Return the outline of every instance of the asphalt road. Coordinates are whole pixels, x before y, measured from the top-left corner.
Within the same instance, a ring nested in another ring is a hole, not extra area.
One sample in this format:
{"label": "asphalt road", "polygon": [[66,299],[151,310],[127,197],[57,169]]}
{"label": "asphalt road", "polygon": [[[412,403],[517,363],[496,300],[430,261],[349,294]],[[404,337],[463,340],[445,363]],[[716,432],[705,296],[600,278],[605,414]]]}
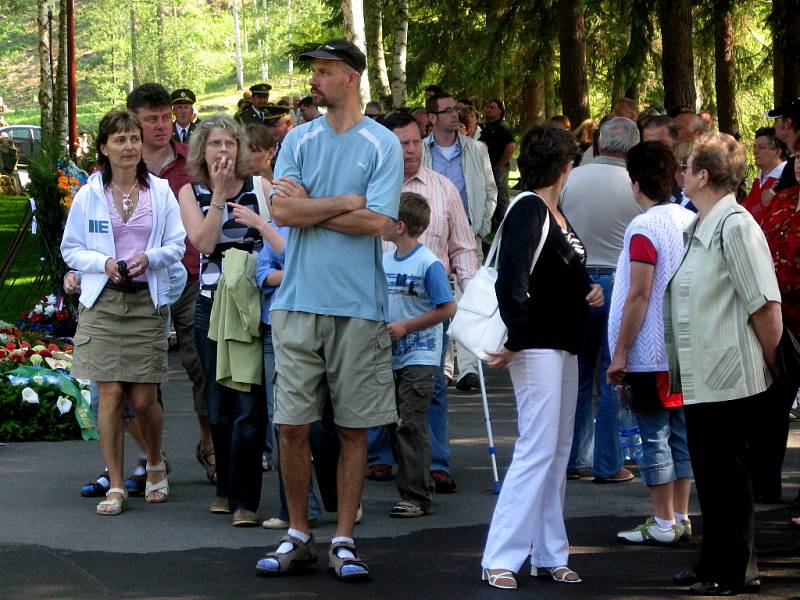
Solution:
{"label": "asphalt road", "polygon": [[[188,384],[173,353],[170,358],[172,380],[165,388],[166,419],[165,447],[173,466],[170,500],[162,505],[147,505],[142,498],[131,499],[129,511],[117,518],[102,518],[94,514],[95,500],[79,497],[79,485],[99,472],[101,461],[97,442],[27,443],[0,447],[0,600],[89,599],[120,598],[126,599],[351,598],[379,599],[488,598],[509,595],[480,583],[480,558],[495,500],[479,396],[450,390],[450,419],[456,494],[435,496],[434,515],[410,520],[389,519],[387,513],[397,495],[393,483],[367,482],[364,495],[365,517],[355,531],[360,552],[370,565],[373,579],[363,584],[342,584],[327,576],[327,543],[334,530],[334,515],[328,515],[315,533],[320,562],[304,574],[277,579],[258,578],[253,567],[263,551],[274,545],[282,533],[256,528],[232,528],[229,516],[210,515],[206,509],[214,493],[194,458],[197,430]],[[614,543],[615,531],[638,524],[649,511],[648,493],[639,479],[627,484],[597,485],[586,479],[568,483],[566,515],[572,549],[571,566],[584,577],[584,584],[570,586],[520,575],[520,595],[551,599],[582,597],[596,598],[651,599],[683,596],[685,591],[671,586],[670,575],[692,564],[699,547],[699,534],[692,542],[674,547],[633,547]],[[800,598],[800,531],[786,525],[791,514],[800,514],[800,507],[774,505],[758,507],[757,540],[763,585],[759,598]],[[492,374],[489,383],[499,465],[503,471],[510,460],[515,431],[515,408],[507,375]],[[795,498],[800,480],[800,426],[794,424],[784,471],[786,497]],[[265,472],[260,517],[274,516],[277,509],[277,474]],[[702,535],[702,523],[694,496],[691,509],[696,532]]]}

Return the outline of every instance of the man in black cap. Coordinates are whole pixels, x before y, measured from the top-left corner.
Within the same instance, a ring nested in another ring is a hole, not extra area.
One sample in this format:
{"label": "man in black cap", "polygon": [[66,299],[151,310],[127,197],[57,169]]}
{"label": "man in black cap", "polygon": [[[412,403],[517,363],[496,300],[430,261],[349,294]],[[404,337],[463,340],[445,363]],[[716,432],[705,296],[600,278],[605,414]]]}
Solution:
{"label": "man in black cap", "polygon": [[284,277],[271,306],[277,371],[274,422],[280,425],[280,457],[291,527],[277,548],[258,561],[257,572],[263,575],[280,575],[317,561],[307,515],[308,484],[310,479],[309,424],[321,418],[324,397],[330,397],[340,443],[337,484],[338,494],[337,526],[328,554],[330,572],[340,581],[368,578],[369,567],[359,559],[352,534],[364,484],[367,454],[366,439],[368,427],[394,423],[397,417],[391,366],[391,341],[387,331],[388,291],[382,264],[380,234],[397,217],[403,176],[403,154],[397,137],[385,127],[362,115],[359,85],[367,60],[358,48],[346,40],[332,40],[299,58],[311,62],[311,93],[316,103],[329,109],[326,116],[298,126],[286,134],[276,167],[271,212],[275,224],[292,228],[286,247]]}
{"label": "man in black cap", "polygon": [[276,105],[267,107],[267,115],[265,119],[264,124],[269,127],[276,144],[276,150],[271,163],[274,170],[281,147],[286,134],[294,127],[294,121],[290,107]]}
{"label": "man in black cap", "polygon": [[269,93],[273,86],[266,83],[259,83],[248,88],[252,95],[252,104],[242,109],[234,118],[243,126],[252,122],[263,123],[267,117],[267,109],[269,98]]}
{"label": "man in black cap", "polygon": [[800,147],[800,98],[786,101],[781,105],[765,113],[769,119],[775,119],[775,136],[786,144],[791,154],[784,168],[781,178],[771,192],[773,196],[778,191],[792,187],[798,182],[795,176],[794,164]]}
{"label": "man in black cap", "polygon": [[173,91],[171,95],[172,110],[174,118],[173,127],[173,138],[175,141],[188,144],[191,134],[199,124],[199,120],[196,116],[194,110],[194,104],[196,101],[196,97],[192,90],[185,88],[181,88]]}

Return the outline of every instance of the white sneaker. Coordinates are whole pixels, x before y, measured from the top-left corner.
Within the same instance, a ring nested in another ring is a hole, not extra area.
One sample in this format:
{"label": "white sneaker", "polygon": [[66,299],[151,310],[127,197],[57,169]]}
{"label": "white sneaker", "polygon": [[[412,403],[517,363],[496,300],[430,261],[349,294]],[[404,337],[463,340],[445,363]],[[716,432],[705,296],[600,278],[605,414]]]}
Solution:
{"label": "white sneaker", "polygon": [[676,524],[678,528],[679,534],[679,539],[688,540],[692,537],[692,525],[690,519],[686,519]]}
{"label": "white sneaker", "polygon": [[649,517],[644,523],[631,530],[618,532],[617,537],[618,541],[638,544],[652,542],[663,544],[673,544],[680,538],[681,534],[678,524],[675,524],[668,528],[660,528],[653,517]]}

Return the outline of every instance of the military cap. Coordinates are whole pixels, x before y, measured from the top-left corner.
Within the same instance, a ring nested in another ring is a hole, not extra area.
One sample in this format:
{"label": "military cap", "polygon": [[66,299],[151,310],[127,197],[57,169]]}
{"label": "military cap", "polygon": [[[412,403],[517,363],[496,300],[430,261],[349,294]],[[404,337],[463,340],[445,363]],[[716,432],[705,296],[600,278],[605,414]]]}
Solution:
{"label": "military cap", "polygon": [[249,90],[253,94],[269,94],[269,92],[272,88],[272,86],[266,83],[261,83],[250,86]]}
{"label": "military cap", "polygon": [[279,105],[267,105],[263,111],[263,122],[267,125],[273,125],[282,117],[290,113],[292,108]]}
{"label": "military cap", "polygon": [[343,39],[333,39],[324,43],[314,50],[300,55],[299,60],[303,61],[316,59],[333,60],[340,60],[361,73],[366,69],[366,58],[363,52],[351,42]]}
{"label": "military cap", "polygon": [[171,95],[171,104],[194,104],[196,101],[196,96],[193,91],[187,88],[181,88],[173,91]]}

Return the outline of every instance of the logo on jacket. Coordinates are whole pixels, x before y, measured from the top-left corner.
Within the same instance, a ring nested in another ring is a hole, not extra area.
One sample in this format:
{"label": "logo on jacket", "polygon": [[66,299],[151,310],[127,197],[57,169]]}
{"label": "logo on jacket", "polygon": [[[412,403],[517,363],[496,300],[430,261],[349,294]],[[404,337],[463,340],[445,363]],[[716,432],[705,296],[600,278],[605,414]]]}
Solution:
{"label": "logo on jacket", "polygon": [[93,220],[89,219],[89,233],[108,233],[109,229],[109,222],[105,220]]}

